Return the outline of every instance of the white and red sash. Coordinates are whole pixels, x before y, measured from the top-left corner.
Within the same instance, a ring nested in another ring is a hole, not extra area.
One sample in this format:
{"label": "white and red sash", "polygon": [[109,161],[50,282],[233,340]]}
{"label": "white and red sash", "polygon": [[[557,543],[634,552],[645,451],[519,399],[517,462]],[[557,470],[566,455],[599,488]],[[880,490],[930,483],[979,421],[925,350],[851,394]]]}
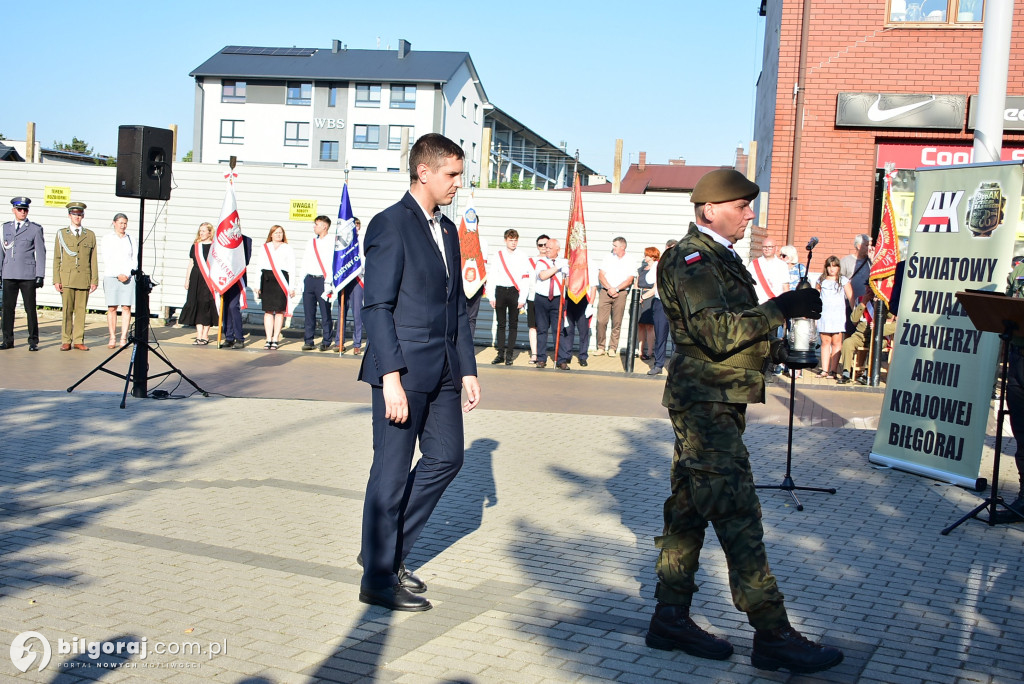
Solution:
{"label": "white and red sash", "polygon": [[[208,257],[204,258],[202,252],[202,246],[204,243],[197,242],[193,244],[194,250],[194,257],[196,265],[215,301],[219,301],[219,295],[214,285],[207,259]],[[212,243],[211,245],[211,254],[212,252]]]}
{"label": "white and red sash", "polygon": [[515,278],[512,274],[505,260],[504,254],[504,250],[499,250],[498,255],[502,266],[505,272],[508,276],[513,285],[518,291],[521,289]]}
{"label": "white and red sash", "polygon": [[274,275],[286,298],[286,309],[285,316],[290,317],[293,315],[292,310],[292,299],[289,293],[289,285],[287,280],[273,259],[273,251],[270,247],[270,243],[265,243],[264,248],[268,262]]}
{"label": "white and red sash", "polygon": [[759,283],[769,299],[776,298],[775,294],[769,285],[767,278],[764,275],[760,263],[760,258],[753,260],[754,266]]}
{"label": "white and red sash", "polygon": [[324,299],[329,302],[334,292],[327,286],[332,280],[331,274],[329,274],[319,253],[317,245],[317,240],[320,238],[314,237],[313,240],[313,245],[314,253],[325,281],[325,285],[323,295]]}

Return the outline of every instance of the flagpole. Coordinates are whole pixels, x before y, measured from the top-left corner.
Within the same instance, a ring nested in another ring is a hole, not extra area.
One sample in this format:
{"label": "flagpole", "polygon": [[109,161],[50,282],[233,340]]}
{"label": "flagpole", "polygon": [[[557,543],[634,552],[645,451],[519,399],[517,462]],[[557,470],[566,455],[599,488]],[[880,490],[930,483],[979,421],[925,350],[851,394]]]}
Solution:
{"label": "flagpole", "polygon": [[[575,206],[575,190],[579,153],[577,148],[575,156],[573,175],[573,189],[571,193],[570,208],[570,214],[565,242],[564,259],[568,259],[570,255],[570,240],[572,232]],[[563,320],[566,294],[568,282],[568,275],[563,278],[559,309],[558,324],[556,331],[555,362],[558,362],[557,357],[560,341],[561,331],[563,327]]]}
{"label": "flagpole", "polygon": [[222,341],[223,323],[223,315],[224,299],[223,294],[219,294],[218,319],[218,330],[217,345],[219,349]]}
{"label": "flagpole", "polygon": [[338,353],[340,357],[344,352],[344,347],[345,317],[345,297],[344,290],[340,290],[338,295],[339,307],[339,318],[338,341]]}

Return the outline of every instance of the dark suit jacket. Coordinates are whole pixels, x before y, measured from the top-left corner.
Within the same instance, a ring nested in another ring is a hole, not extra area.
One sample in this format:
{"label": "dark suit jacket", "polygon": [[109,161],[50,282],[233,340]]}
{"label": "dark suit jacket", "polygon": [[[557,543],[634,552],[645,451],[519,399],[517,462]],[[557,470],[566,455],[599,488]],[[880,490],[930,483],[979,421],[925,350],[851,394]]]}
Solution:
{"label": "dark suit jacket", "polygon": [[462,377],[477,374],[473,343],[470,334],[460,271],[461,260],[457,227],[447,217],[442,218],[443,242],[451,276],[446,278],[445,264],[433,238],[423,210],[408,191],[402,200],[374,217],[367,228],[364,246],[365,260],[363,322],[370,343],[362,361],[359,379],[372,385],[381,385],[383,375],[399,370],[404,390],[430,393],[441,385],[446,359],[455,388],[461,389]]}

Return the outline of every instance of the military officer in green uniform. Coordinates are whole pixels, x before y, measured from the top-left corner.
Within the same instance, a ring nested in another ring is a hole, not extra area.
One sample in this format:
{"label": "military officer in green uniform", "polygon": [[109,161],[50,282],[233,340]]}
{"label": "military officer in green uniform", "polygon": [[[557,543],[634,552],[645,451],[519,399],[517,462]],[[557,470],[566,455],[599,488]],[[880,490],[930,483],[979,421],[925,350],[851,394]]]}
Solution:
{"label": "military officer in green uniform", "polygon": [[759,500],[756,494],[747,451],[743,442],[746,403],[765,401],[764,369],[770,361],[783,362],[782,354],[772,354],[775,331],[790,317],[820,317],[822,299],[815,289],[789,291],[759,306],[752,278],[733,248],[754,216],[750,203],[758,195],[759,187],[734,169],[720,169],[702,176],[691,194],[696,221],[677,245],[666,252],[658,266],[658,287],[676,346],[663,396],[676,436],[671,475],[671,495],[664,504],[664,533],[655,540],[659,548],[657,605],[645,643],[663,650],[678,649],[699,657],[724,660],[734,652],[731,643],[702,630],[689,615],[699,557],[708,523],[712,524],[726,554],[733,601],[755,629],[751,663],[761,669],[808,673],[830,668],[843,661],[842,651],[809,641],[790,625],[780,592],[766,558]]}
{"label": "military officer in green uniform", "polygon": [[[1012,431],[1017,441],[1015,460],[1020,486],[1016,499],[1008,505],[1011,510],[999,510],[994,513],[994,520],[998,523],[1013,523],[1024,522],[1024,336],[1014,336],[1010,342],[1006,397]],[[1011,296],[1019,298],[1024,297],[1024,261],[1014,266],[1008,277],[1006,293]]]}
{"label": "military officer in green uniform", "polygon": [[72,347],[85,352],[90,348],[84,344],[84,332],[88,295],[98,287],[97,245],[95,233],[82,226],[86,205],[81,202],[69,202],[66,206],[68,210],[70,225],[56,234],[53,259],[53,280],[56,290],[61,294],[63,314],[61,333],[61,351],[69,351]]}

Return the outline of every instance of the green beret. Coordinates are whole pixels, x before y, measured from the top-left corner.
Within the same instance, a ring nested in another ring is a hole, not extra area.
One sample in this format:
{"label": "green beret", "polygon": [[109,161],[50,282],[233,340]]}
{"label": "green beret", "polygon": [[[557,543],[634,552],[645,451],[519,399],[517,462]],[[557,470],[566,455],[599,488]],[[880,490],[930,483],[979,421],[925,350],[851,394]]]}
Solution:
{"label": "green beret", "polygon": [[749,180],[742,174],[734,169],[729,168],[715,170],[706,174],[699,179],[691,193],[691,200],[693,204],[715,203],[726,202],[741,199],[753,200],[758,194],[760,190],[757,184]]}

